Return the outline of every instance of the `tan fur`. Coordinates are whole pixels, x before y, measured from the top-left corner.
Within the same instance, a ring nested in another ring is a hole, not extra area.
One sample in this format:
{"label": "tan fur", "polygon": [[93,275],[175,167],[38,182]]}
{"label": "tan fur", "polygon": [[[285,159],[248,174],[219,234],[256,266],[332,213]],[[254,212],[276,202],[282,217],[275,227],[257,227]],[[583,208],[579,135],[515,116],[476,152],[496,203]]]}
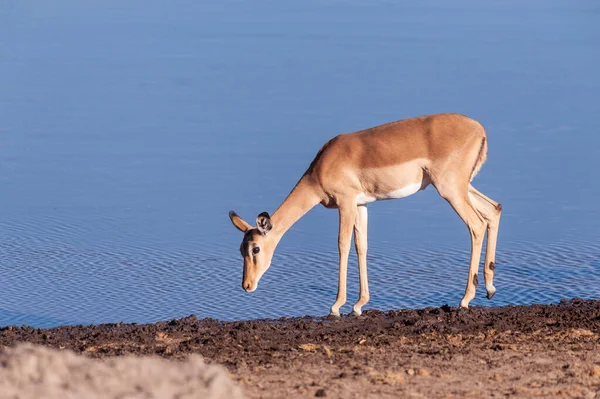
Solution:
{"label": "tan fur", "polygon": [[[359,259],[361,295],[352,313],[360,314],[361,308],[369,299],[367,279],[366,254],[367,213],[365,204],[375,200],[398,198],[409,195],[432,184],[443,198],[447,200],[469,228],[472,241],[471,263],[465,293],[460,305],[465,308],[475,295],[475,286],[484,232],[488,230],[485,272],[486,286],[489,298],[494,295],[493,278],[493,267],[501,206],[469,185],[487,158],[488,147],[486,132],[480,123],[463,115],[453,114],[437,114],[402,120],[334,137],[321,148],[300,180],[272,217],[272,231],[266,234],[252,234],[243,245],[261,248],[262,255],[253,256],[247,254],[244,258],[244,290],[253,291],[263,273],[269,268],[274,251],[283,234],[301,217],[319,203],[328,208],[338,208],[340,220],[338,242],[340,256],[338,288],[338,295],[330,314],[339,315],[339,308],[346,302],[346,279],[348,258],[353,230]],[[234,214],[230,214],[233,224],[243,231],[249,230],[249,225]]]}

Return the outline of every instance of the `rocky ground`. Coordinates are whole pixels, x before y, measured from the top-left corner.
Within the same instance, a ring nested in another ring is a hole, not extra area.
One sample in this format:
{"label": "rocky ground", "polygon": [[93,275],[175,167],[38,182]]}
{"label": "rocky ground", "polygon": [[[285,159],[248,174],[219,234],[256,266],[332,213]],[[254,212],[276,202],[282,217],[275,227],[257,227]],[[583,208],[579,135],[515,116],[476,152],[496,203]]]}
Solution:
{"label": "rocky ground", "polygon": [[476,398],[495,397],[525,398],[536,397],[600,398],[600,301],[574,300],[557,304],[461,309],[446,307],[382,312],[371,310],[356,318],[346,317],[336,320],[308,317],[287,319],[228,322],[190,317],[147,325],[115,324],[92,326],[67,326],[50,329],[36,329],[28,327],[6,327],[0,330],[0,345],[12,347],[20,341],[63,350],[67,349],[91,358],[108,358],[125,355],[154,355],[183,362],[190,354],[201,355],[207,363],[216,363],[225,367],[248,398],[290,398],[313,397],[354,398]]}

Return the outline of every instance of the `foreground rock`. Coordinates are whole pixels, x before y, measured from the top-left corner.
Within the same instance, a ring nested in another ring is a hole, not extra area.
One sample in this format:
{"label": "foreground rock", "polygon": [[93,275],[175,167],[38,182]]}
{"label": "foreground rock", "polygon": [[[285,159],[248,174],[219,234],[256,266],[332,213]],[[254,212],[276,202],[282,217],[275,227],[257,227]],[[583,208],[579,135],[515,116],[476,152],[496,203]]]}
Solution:
{"label": "foreground rock", "polygon": [[67,351],[62,351],[29,344],[20,344],[12,348],[6,348],[0,352],[0,398],[36,399],[40,398],[57,399],[84,398],[88,399],[137,398],[198,398],[217,399],[242,398],[241,390],[232,382],[224,369],[215,365],[208,365],[198,356],[192,356],[186,362],[173,362],[158,358],[144,358],[130,356],[100,360],[96,360]]}

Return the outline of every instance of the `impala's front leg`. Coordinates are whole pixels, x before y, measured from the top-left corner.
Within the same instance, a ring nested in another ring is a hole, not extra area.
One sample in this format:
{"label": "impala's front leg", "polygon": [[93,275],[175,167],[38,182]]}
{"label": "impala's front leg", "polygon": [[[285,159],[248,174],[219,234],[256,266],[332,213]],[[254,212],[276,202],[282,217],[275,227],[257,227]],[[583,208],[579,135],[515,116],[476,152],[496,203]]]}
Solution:
{"label": "impala's front leg", "polygon": [[339,310],[345,303],[347,299],[346,287],[347,285],[347,267],[353,229],[357,211],[356,206],[353,204],[348,206],[339,206],[339,233],[338,237],[339,259],[339,269],[338,288],[337,299],[331,308],[330,315],[338,317],[340,316]]}
{"label": "impala's front leg", "polygon": [[352,315],[359,316],[362,312],[362,308],[370,299],[368,284],[367,269],[367,246],[368,248],[367,236],[368,214],[366,206],[358,206],[357,210],[356,219],[354,230],[354,241],[358,259],[359,269],[360,294],[359,299],[353,307]]}

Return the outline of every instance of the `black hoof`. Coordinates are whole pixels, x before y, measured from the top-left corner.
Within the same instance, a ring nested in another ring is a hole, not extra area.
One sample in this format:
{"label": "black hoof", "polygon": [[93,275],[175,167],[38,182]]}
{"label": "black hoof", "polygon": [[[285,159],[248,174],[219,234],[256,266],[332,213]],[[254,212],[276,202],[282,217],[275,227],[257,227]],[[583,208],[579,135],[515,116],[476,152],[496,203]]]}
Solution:
{"label": "black hoof", "polygon": [[359,314],[353,311],[347,316],[350,318],[361,318],[362,314],[363,313]]}
{"label": "black hoof", "polygon": [[329,314],[326,318],[330,320],[340,320],[341,318],[341,314],[339,315],[333,314]]}

